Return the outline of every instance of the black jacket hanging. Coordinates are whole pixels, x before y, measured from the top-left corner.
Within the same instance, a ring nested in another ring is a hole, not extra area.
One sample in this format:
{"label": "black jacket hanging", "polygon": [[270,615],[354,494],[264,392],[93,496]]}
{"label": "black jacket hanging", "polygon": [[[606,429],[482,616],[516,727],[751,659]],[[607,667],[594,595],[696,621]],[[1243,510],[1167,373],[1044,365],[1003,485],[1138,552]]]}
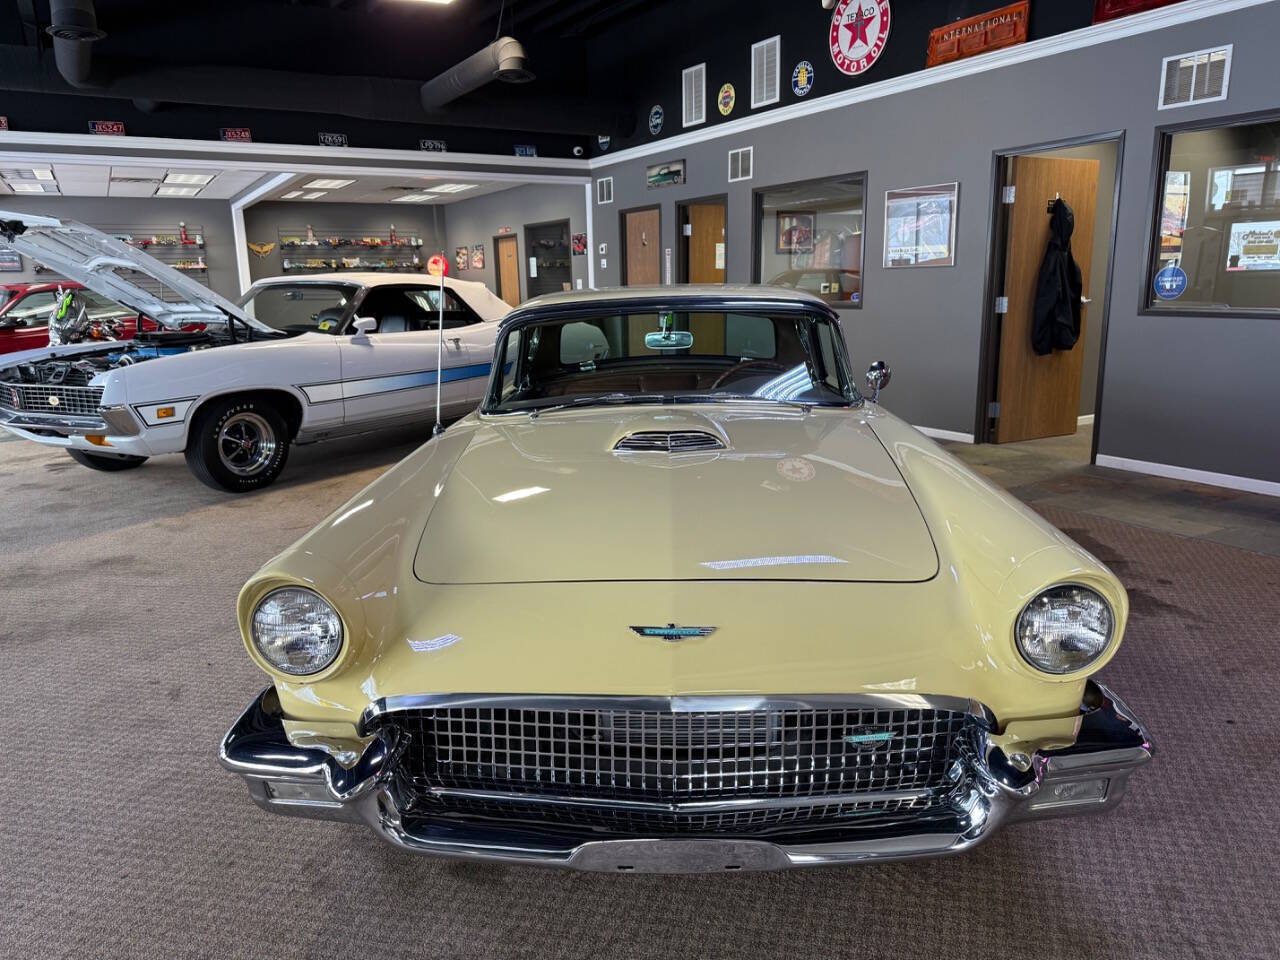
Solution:
{"label": "black jacket hanging", "polygon": [[1074,213],[1059,196],[1052,204],[1050,239],[1039,271],[1031,332],[1032,347],[1036,354],[1046,355],[1055,350],[1071,350],[1079,339],[1081,320],[1082,274],[1071,253],[1070,242],[1074,227]]}

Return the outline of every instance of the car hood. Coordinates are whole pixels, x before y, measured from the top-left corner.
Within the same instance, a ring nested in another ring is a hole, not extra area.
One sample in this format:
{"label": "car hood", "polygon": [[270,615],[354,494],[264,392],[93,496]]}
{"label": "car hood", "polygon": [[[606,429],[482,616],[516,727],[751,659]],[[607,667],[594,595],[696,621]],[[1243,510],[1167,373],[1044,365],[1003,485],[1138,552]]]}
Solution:
{"label": "car hood", "polygon": [[[0,210],[0,234],[8,246],[61,275],[117,303],[143,314],[165,327],[176,329],[192,324],[225,324],[233,317],[265,333],[271,329],[246,316],[241,309],[197,281],[122,240],[76,221]],[[160,292],[152,292],[157,284]]]}
{"label": "car hood", "polygon": [[[579,581],[765,580],[917,582],[934,578],[939,562],[928,528],[902,476],[858,410],[746,404],[612,408],[485,419],[432,496],[436,497],[413,566],[419,580],[443,584]],[[618,442],[636,433],[689,431],[719,443],[718,449],[679,453],[615,451]]]}

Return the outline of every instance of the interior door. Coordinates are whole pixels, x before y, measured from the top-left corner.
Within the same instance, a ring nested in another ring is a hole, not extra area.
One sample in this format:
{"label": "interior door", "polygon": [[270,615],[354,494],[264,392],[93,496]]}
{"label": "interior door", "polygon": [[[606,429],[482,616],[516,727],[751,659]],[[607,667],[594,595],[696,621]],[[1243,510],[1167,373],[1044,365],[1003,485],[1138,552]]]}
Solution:
{"label": "interior door", "polygon": [[517,237],[513,235],[497,236],[495,243],[497,262],[497,282],[498,296],[512,307],[518,306],[520,302],[519,274],[520,270]]}
{"label": "interior door", "polygon": [[1050,234],[1049,203],[1060,195],[1074,212],[1075,228],[1071,240],[1071,251],[1082,273],[1083,290],[1088,291],[1098,188],[1099,165],[1096,160],[1018,156],[1010,159],[1015,198],[1010,210],[1003,296],[1008,298],[1007,313],[999,315],[1000,327],[997,396],[999,407],[994,438],[997,443],[1074,434],[1077,424],[1088,309],[1082,304],[1080,337],[1073,349],[1039,356],[1031,348],[1031,332],[1038,275]]}
{"label": "interior door", "polygon": [[690,203],[685,209],[687,232],[684,245],[686,258],[684,275],[687,283],[716,284],[725,283],[726,213],[724,202]]}
{"label": "interior door", "polygon": [[661,283],[661,262],[660,211],[657,207],[640,210],[627,211],[622,214],[625,250],[623,285],[657,285]]}

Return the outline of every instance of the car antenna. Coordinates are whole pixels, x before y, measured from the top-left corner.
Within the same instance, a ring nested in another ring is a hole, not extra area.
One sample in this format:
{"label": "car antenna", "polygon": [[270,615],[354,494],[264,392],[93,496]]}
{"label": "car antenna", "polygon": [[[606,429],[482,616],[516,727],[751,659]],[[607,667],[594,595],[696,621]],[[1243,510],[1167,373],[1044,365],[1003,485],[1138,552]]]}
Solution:
{"label": "car antenna", "polygon": [[[432,433],[433,438],[443,432],[441,393],[442,386],[444,299],[445,294],[444,275],[448,264],[442,247],[438,255],[438,275],[440,284],[438,306],[437,378],[436,383],[436,418]],[[433,229],[437,239],[441,237],[438,220],[438,204],[432,203]]]}

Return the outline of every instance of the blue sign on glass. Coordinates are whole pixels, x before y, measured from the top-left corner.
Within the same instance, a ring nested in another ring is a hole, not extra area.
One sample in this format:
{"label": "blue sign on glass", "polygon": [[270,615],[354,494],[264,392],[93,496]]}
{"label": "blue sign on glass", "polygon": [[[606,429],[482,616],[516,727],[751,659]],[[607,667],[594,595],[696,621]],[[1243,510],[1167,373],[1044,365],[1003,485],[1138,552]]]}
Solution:
{"label": "blue sign on glass", "polygon": [[1171,265],[1159,270],[1154,279],[1154,290],[1159,299],[1168,300],[1178,299],[1185,291],[1188,284],[1188,277],[1184,270],[1176,265]]}

